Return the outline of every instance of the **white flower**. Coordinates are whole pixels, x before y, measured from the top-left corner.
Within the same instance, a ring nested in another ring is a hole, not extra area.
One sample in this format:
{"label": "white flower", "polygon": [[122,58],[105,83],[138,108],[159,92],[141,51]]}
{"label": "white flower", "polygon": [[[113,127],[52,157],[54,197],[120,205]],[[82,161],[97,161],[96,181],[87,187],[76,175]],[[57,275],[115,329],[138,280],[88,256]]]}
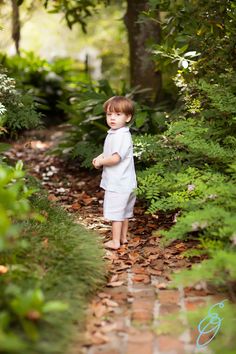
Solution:
{"label": "white flower", "polygon": [[181,64],[182,64],[183,68],[186,68],[184,69],[188,68],[188,64],[189,65],[187,60],[183,60]]}

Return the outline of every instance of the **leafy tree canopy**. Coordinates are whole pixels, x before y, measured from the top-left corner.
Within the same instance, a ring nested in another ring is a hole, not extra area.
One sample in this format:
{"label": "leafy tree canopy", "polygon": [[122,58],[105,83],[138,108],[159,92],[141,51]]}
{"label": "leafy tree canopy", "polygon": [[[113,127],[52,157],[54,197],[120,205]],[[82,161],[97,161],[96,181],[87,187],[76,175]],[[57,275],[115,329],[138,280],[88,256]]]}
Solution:
{"label": "leafy tree canopy", "polygon": [[45,0],[43,5],[47,8],[52,7],[49,11],[51,13],[59,13],[57,12],[63,13],[67,23],[70,29],[72,28],[75,23],[80,23],[81,26],[84,32],[86,32],[86,21],[88,17],[92,15],[98,5],[102,3],[106,5],[111,1],[107,0],[58,0],[54,1],[50,0]]}

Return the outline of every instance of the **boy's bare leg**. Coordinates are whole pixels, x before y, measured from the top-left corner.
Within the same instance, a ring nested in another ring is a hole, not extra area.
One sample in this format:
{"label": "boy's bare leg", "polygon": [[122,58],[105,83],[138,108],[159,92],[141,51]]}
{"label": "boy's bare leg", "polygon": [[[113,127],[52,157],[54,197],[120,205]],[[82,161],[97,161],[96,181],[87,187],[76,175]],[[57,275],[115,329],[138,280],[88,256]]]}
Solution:
{"label": "boy's bare leg", "polygon": [[112,221],[112,240],[105,243],[104,245],[106,248],[117,249],[120,247],[121,235],[122,223],[124,222],[120,221]]}
{"label": "boy's bare leg", "polygon": [[126,219],[122,222],[121,235],[120,243],[123,244],[128,242],[127,240],[128,224],[129,220],[127,219]]}

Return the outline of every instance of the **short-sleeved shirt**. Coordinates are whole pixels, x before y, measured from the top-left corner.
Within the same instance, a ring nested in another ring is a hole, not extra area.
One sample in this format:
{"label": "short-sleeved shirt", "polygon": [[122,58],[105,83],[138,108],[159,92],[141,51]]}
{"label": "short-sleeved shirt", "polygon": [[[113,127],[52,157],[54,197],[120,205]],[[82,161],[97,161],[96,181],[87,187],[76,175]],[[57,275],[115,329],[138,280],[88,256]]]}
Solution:
{"label": "short-sleeved shirt", "polygon": [[118,129],[112,129],[108,130],[106,138],[104,143],[103,154],[105,158],[115,153],[119,154],[120,158],[120,162],[118,164],[111,166],[103,166],[103,171],[100,186],[105,190],[121,193],[132,192],[137,186],[135,169],[133,155],[133,147],[132,138],[128,127],[123,127]]}

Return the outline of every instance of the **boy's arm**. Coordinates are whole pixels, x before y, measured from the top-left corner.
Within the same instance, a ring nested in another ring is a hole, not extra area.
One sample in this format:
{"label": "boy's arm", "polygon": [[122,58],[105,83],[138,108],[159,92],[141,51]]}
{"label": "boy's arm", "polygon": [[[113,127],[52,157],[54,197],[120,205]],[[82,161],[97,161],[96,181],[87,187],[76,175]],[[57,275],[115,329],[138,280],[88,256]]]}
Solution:
{"label": "boy's arm", "polygon": [[102,153],[96,157],[96,159],[101,158],[103,158],[103,153]]}
{"label": "boy's arm", "polygon": [[115,165],[119,163],[121,159],[118,153],[114,153],[114,154],[105,158],[99,158],[99,160],[97,160],[98,164],[101,166],[111,166]]}

